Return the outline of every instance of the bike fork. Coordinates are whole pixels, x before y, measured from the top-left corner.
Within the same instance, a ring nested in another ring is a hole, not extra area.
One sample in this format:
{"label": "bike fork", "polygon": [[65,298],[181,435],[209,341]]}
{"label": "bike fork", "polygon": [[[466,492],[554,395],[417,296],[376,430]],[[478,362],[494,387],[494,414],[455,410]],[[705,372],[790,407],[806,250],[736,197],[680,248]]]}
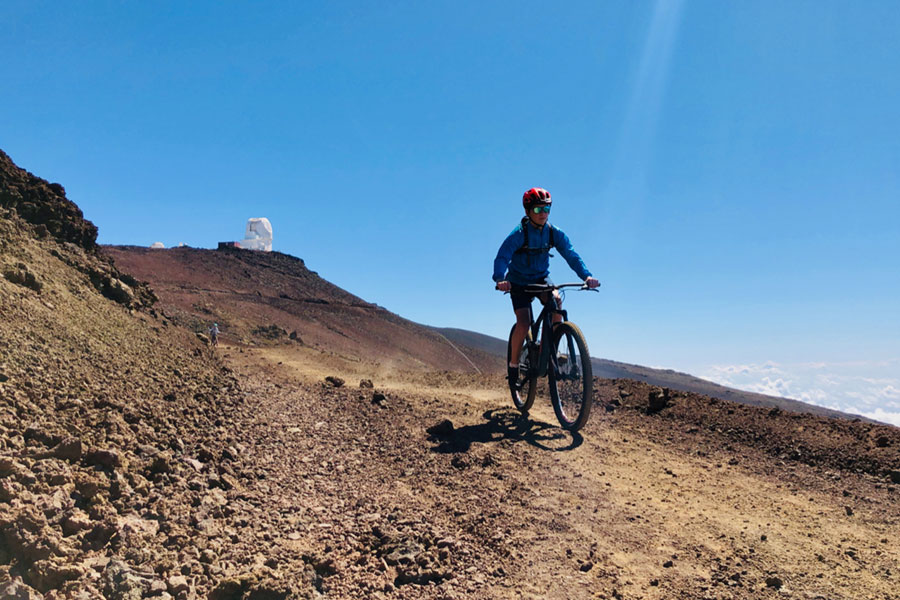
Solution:
{"label": "bike fork", "polygon": [[576,359],[576,353],[574,345],[574,338],[570,335],[566,335],[567,340],[568,360],[569,367],[572,371],[573,378],[580,376],[580,373],[578,372],[579,366]]}

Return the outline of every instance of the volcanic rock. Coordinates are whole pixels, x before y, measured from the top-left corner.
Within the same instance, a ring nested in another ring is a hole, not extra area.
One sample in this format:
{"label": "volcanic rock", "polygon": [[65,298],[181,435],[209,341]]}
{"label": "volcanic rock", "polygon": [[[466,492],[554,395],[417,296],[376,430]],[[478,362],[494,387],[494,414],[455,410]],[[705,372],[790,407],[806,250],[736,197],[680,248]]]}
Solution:
{"label": "volcanic rock", "polygon": [[646,414],[656,414],[669,406],[670,398],[670,390],[667,388],[660,388],[659,387],[651,389],[649,396]]}
{"label": "volcanic rock", "polygon": [[14,577],[7,582],[0,582],[0,598],[7,600],[43,600],[43,596],[33,588],[25,584],[20,577]]}
{"label": "volcanic rock", "polygon": [[343,379],[335,376],[328,376],[325,378],[325,382],[336,388],[342,387],[345,383]]}
{"label": "volcanic rock", "polygon": [[74,461],[81,460],[83,449],[81,440],[76,438],[66,438],[53,448],[52,455],[63,460]]}

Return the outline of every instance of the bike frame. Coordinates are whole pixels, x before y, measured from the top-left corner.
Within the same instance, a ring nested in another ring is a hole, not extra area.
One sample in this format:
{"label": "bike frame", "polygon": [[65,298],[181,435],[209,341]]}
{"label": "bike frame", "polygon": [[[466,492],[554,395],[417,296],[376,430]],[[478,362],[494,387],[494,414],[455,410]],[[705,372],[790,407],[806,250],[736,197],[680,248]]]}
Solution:
{"label": "bike frame", "polygon": [[[532,321],[531,327],[532,339],[532,344],[539,344],[540,352],[537,363],[532,365],[537,368],[537,376],[542,377],[546,376],[551,366],[551,362],[555,362],[555,357],[551,357],[550,348],[551,344],[544,344],[543,336],[552,331],[552,327],[553,323],[552,318],[554,314],[561,314],[564,321],[567,320],[567,312],[556,305],[555,297],[550,292],[550,298],[544,305],[536,321],[534,318],[532,309],[529,305],[529,315]],[[557,365],[553,364],[554,370]]]}
{"label": "bike frame", "polygon": [[[531,321],[530,328],[532,336],[532,344],[540,344],[540,353],[536,364],[532,363],[532,368],[536,370],[536,376],[541,377],[547,376],[550,371],[555,377],[558,370],[555,354],[551,352],[553,324],[552,320],[553,314],[561,314],[563,322],[568,320],[567,311],[557,306],[553,291],[566,287],[576,287],[586,290],[590,289],[580,283],[545,286],[524,286],[523,291],[528,292],[547,293],[549,297],[535,321],[532,308],[529,304],[529,317]],[[543,335],[549,335],[548,343],[544,343]],[[569,348],[570,356],[575,354],[574,348]],[[540,342],[538,336],[539,332],[541,335]],[[571,347],[571,339],[569,343]]]}

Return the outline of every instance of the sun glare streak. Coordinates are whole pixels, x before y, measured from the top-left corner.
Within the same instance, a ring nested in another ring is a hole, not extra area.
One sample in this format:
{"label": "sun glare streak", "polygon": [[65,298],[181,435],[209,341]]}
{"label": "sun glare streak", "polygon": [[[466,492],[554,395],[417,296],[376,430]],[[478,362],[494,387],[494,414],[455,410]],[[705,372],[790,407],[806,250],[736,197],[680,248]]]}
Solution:
{"label": "sun glare streak", "polygon": [[646,182],[652,155],[654,139],[663,104],[669,69],[683,12],[683,0],[657,0],[638,68],[635,74],[617,143],[614,165],[608,187],[608,197],[616,199],[617,204],[624,199],[632,209],[640,207],[645,193]]}

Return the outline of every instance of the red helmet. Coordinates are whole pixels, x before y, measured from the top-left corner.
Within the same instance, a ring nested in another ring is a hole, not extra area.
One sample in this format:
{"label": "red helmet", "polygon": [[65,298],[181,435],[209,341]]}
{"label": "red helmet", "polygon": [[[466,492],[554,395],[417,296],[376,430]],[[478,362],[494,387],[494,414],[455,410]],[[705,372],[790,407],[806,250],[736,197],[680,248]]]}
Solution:
{"label": "red helmet", "polygon": [[532,188],[525,192],[523,196],[523,205],[526,210],[537,204],[551,204],[552,202],[550,193],[545,189],[535,187],[537,188]]}

